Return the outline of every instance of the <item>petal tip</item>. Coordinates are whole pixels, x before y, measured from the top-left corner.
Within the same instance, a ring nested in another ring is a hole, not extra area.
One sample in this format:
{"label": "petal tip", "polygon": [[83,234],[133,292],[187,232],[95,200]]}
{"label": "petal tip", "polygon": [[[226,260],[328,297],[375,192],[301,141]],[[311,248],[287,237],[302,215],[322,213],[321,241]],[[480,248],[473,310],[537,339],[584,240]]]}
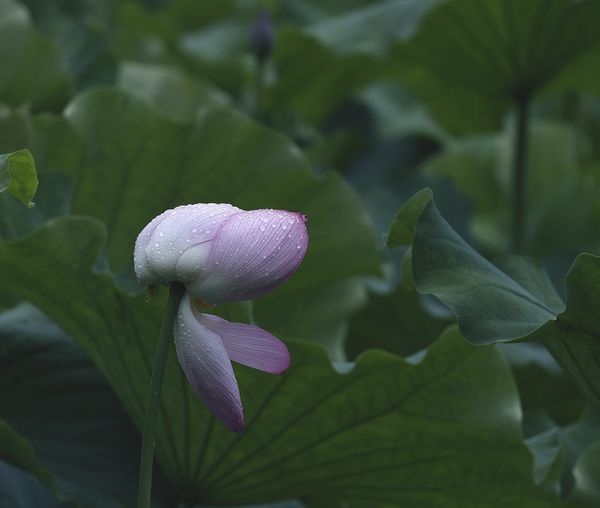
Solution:
{"label": "petal tip", "polygon": [[222,420],[226,427],[232,431],[240,435],[244,434],[245,424],[244,419],[241,413],[238,417],[232,420],[224,421]]}

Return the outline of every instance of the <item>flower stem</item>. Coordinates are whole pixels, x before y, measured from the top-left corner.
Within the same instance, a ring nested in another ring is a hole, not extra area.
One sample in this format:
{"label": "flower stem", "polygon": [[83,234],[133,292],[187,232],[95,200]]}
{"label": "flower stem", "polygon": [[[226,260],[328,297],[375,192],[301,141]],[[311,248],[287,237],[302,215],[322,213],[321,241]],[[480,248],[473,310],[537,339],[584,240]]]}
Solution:
{"label": "flower stem", "polygon": [[266,62],[264,58],[257,58],[257,63],[255,81],[255,114],[257,118],[260,118],[263,113],[262,105],[263,101],[265,79],[266,69]]}
{"label": "flower stem", "polygon": [[151,378],[143,432],[140,465],[137,508],[150,508],[154,448],[155,442],[154,436],[157,418],[160,406],[160,395],[168,350],[170,341],[173,335],[174,322],[179,305],[185,291],[185,287],[181,283],[173,282],[170,287],[166,312],[162,324],[158,341]]}
{"label": "flower stem", "polygon": [[513,227],[512,232],[513,236],[512,241],[513,252],[517,253],[521,252],[523,245],[523,233],[526,211],[526,167],[529,113],[529,99],[527,93],[517,98],[517,113],[513,151]]}

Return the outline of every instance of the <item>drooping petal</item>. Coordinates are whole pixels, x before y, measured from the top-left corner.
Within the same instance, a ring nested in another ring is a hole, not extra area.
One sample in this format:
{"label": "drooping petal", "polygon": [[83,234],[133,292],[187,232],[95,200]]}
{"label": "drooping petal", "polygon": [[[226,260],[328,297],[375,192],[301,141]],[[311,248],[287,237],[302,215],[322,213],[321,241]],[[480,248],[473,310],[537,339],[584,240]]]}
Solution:
{"label": "drooping petal", "polygon": [[237,323],[232,323],[217,316],[206,314],[199,314],[199,322],[220,336],[230,359],[244,365],[263,371],[275,374],[283,374],[290,364],[290,354],[284,343],[263,329],[252,325]]}
{"label": "drooping petal", "polygon": [[255,298],[271,290],[289,278],[299,266],[306,252],[308,239],[304,216],[298,213],[276,210],[255,210],[232,215],[225,220],[211,243],[210,255],[203,275],[188,285],[188,291],[193,295],[209,303],[218,303]]}
{"label": "drooping petal", "polygon": [[165,212],[151,222],[143,231],[144,239],[142,243],[144,256],[138,256],[141,274],[150,274],[161,282],[167,282],[175,280],[185,283],[190,282],[200,275],[208,260],[210,248],[209,243],[227,218],[243,211],[229,204],[212,204],[204,204],[184,205]]}
{"label": "drooping petal", "polygon": [[187,295],[182,300],[178,312],[174,328],[176,352],[179,362],[185,373],[188,380],[200,399],[204,402],[217,418],[233,431],[240,432],[244,427],[243,410],[238,386],[229,357],[219,334],[202,324],[198,318],[199,314],[193,308]]}

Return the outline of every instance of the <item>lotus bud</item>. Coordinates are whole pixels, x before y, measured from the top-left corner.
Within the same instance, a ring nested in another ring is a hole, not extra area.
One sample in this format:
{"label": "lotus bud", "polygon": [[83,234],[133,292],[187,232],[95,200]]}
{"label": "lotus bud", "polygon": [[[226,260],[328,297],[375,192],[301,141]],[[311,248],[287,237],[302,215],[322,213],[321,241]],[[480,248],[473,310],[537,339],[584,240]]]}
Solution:
{"label": "lotus bud", "polygon": [[250,43],[251,47],[259,61],[264,61],[269,56],[273,49],[275,40],[275,32],[269,13],[265,11],[261,11],[257,16],[250,30]]}
{"label": "lotus bud", "polygon": [[142,230],[135,243],[134,266],[138,281],[148,286],[176,281],[185,284],[189,295],[210,304],[215,304],[256,298],[280,285],[296,271],[306,252],[308,239],[304,216],[294,212],[268,209],[245,211],[228,204],[195,204],[182,206],[167,211],[155,218]]}

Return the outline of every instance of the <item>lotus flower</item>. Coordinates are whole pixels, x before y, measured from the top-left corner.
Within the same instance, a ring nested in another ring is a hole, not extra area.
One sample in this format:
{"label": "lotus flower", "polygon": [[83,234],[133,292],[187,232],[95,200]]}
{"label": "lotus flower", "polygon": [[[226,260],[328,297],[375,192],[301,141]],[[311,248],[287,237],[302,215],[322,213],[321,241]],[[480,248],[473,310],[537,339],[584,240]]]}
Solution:
{"label": "lotus flower", "polygon": [[306,253],[308,238],[304,216],[297,213],[271,209],[245,211],[228,204],[194,204],[168,210],[151,221],[142,231],[136,241],[134,256],[135,271],[139,281],[148,286],[179,281],[186,286],[186,295],[182,298],[174,327],[175,343],[178,360],[196,393],[216,416],[231,430],[240,431],[243,427],[243,412],[239,391],[230,360],[267,372],[281,374],[289,367],[290,357],[286,346],[274,336],[255,326],[229,322],[216,316],[201,313],[194,307],[194,300],[214,304],[256,298],[277,287],[294,273]]}
{"label": "lotus flower", "polygon": [[134,255],[135,270],[139,281],[148,286],[175,281],[185,284],[189,294],[207,303],[215,304],[256,298],[278,286],[293,274],[301,262],[307,249],[308,239],[304,216],[292,212],[267,209],[263,210],[245,211],[228,204],[196,204],[183,206],[168,210],[151,221],[137,238]]}

